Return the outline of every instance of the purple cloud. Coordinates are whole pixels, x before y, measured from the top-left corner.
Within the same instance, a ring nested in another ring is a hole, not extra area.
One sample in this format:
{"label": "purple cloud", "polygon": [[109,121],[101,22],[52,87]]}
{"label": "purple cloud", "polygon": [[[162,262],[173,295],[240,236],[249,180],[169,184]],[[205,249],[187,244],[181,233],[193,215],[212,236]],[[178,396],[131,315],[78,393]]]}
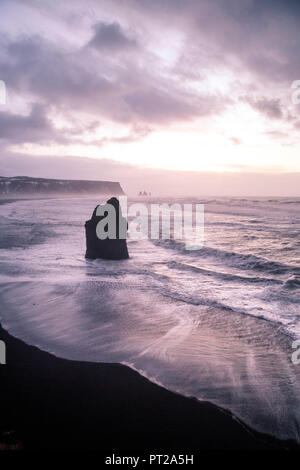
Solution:
{"label": "purple cloud", "polygon": [[250,105],[253,109],[258,111],[262,114],[268,118],[273,119],[282,119],[284,116],[281,103],[279,99],[269,99],[264,97],[258,99],[251,97],[243,97],[242,100]]}
{"label": "purple cloud", "polygon": [[31,142],[48,143],[55,141],[55,142],[66,143],[67,139],[58,131],[54,127],[51,121],[47,118],[45,106],[38,104],[34,104],[29,114],[25,116],[11,113],[0,112],[0,141],[12,143],[27,143]]}
{"label": "purple cloud", "polygon": [[[128,2],[117,0],[90,1],[74,0],[72,6],[47,0],[40,2],[33,0],[29,7],[25,1],[15,0],[15,12],[20,8],[20,14],[12,16],[11,3],[4,0],[0,8],[7,14],[7,21],[0,37],[0,79],[5,81],[8,91],[15,100],[33,104],[31,112],[26,116],[17,113],[18,108],[1,108],[0,121],[0,134],[2,149],[17,143],[37,142],[80,143],[84,133],[95,134],[93,143],[102,147],[108,143],[127,143],[142,139],[149,133],[161,129],[169,129],[183,123],[187,127],[199,121],[199,126],[208,129],[223,112],[230,110],[233,114],[241,96],[247,104],[269,120],[278,121],[278,138],[297,132],[297,123],[293,124],[296,109],[289,109],[291,103],[289,89],[291,81],[299,79],[300,61],[300,3],[290,2],[247,0],[132,0]],[[107,123],[116,129],[130,129],[124,137],[97,136],[98,124]],[[69,122],[68,130],[58,130],[50,119],[56,112]],[[242,142],[235,135],[237,129],[230,129],[231,141],[237,145]],[[286,126],[290,120],[290,130],[280,130],[280,121]],[[273,136],[266,124],[261,134]],[[35,13],[41,21],[29,21]],[[82,118],[84,125],[73,124]]]}
{"label": "purple cloud", "polygon": [[100,22],[94,25],[94,29],[95,33],[91,40],[89,41],[88,45],[93,47],[100,51],[106,50],[110,51],[118,50],[131,49],[137,47],[137,42],[135,39],[128,37],[121,27],[117,22],[109,23]]}

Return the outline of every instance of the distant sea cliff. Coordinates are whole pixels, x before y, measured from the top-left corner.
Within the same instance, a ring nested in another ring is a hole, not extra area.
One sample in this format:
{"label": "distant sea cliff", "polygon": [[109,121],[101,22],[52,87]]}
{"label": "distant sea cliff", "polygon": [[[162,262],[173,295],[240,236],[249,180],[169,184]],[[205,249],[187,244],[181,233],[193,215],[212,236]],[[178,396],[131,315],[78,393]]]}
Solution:
{"label": "distant sea cliff", "polygon": [[88,195],[92,194],[96,195],[100,194],[107,195],[123,195],[124,193],[119,182],[103,181],[75,180],[70,180],[50,179],[29,177],[25,176],[7,177],[0,177],[0,197],[11,196],[36,196],[41,195],[46,196],[65,195],[65,196],[78,194],[83,195]]}

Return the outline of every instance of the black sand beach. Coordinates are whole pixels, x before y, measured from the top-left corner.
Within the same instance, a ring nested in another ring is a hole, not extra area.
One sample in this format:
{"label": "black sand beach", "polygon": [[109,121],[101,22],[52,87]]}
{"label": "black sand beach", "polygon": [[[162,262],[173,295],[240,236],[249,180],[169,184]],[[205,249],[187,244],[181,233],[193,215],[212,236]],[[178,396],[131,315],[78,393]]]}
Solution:
{"label": "black sand beach", "polygon": [[2,410],[1,417],[2,449],[5,443],[12,444],[16,441],[20,447],[27,450],[90,449],[112,451],[134,449],[143,451],[164,449],[185,450],[191,452],[195,450],[223,449],[236,450],[244,449],[253,450],[265,450],[284,449],[294,447],[291,443],[285,443],[250,430],[214,405],[178,395],[152,383],[127,367],[117,364],[88,363],[60,359],[29,345],[11,336],[1,326],[0,339],[6,343],[7,365],[0,365]]}

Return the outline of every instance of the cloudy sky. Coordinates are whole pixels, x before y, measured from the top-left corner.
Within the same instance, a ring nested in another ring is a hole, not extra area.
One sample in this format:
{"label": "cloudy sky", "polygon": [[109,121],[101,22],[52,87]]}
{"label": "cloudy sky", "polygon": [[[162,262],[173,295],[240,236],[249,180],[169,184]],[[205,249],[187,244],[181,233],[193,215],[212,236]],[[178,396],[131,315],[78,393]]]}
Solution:
{"label": "cloudy sky", "polygon": [[49,177],[120,180],[128,190],[146,189],[167,193],[166,184],[180,192],[201,191],[218,194],[299,195],[300,155],[300,88],[291,88],[293,82],[300,79],[300,1],[258,0],[75,0],[67,2],[55,0],[2,0],[0,4],[1,23],[0,44],[0,78],[6,85],[6,103],[0,105],[0,175],[24,174]]}

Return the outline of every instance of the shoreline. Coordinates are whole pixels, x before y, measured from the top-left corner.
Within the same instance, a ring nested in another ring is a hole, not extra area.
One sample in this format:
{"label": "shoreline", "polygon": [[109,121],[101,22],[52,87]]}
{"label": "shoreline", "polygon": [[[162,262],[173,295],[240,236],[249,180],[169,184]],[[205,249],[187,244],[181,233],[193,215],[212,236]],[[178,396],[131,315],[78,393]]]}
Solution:
{"label": "shoreline", "polygon": [[5,404],[0,431],[0,449],[7,432],[12,432],[14,442],[18,442],[21,448],[29,450],[103,450],[112,451],[166,449],[195,451],[208,450],[269,450],[300,449],[294,441],[282,441],[251,429],[228,412],[208,402],[203,402],[177,394],[153,383],[125,365],[74,361],[59,358],[26,343],[12,336],[0,326],[0,340],[4,341],[6,346],[6,365],[0,365],[1,389],[1,401]]}

